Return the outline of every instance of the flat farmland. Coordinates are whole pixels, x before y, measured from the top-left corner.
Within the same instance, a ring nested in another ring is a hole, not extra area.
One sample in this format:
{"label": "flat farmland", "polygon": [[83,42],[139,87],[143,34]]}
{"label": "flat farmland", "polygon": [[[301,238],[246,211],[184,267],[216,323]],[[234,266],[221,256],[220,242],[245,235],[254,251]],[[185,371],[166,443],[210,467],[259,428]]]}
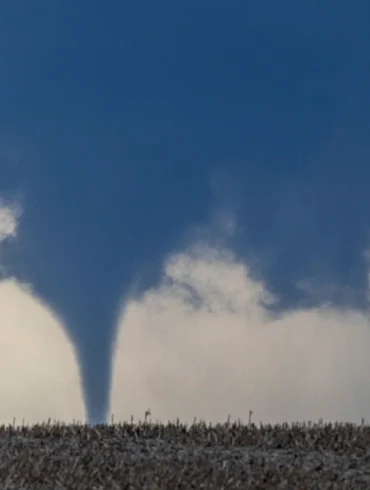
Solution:
{"label": "flat farmland", "polygon": [[130,490],[249,489],[253,490],[264,489],[357,489],[370,489],[370,426],[339,423],[332,424],[316,423],[269,425],[235,422],[212,425],[199,421],[187,426],[179,421],[166,424],[149,421],[98,425],[92,426],[80,424],[67,425],[49,422],[44,424],[29,426],[0,426],[0,490],[46,490],[57,489],[100,490],[121,489]]}

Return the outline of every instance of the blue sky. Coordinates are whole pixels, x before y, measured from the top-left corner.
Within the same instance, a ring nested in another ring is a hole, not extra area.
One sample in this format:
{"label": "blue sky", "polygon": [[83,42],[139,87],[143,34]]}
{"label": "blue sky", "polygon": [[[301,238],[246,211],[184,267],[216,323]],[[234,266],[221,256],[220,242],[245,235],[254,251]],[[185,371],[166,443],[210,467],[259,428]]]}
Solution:
{"label": "blue sky", "polygon": [[[34,292],[61,320],[78,353],[89,420],[103,420],[108,410],[112,363],[112,351],[120,309],[125,298],[142,298],[150,288],[159,287],[165,259],[202,237],[229,249],[277,299],[270,308],[277,314],[314,309],[327,302],[339,309],[367,310],[368,282],[365,254],[369,244],[370,73],[368,20],[370,9],[367,2],[357,2],[355,7],[345,2],[286,2],[278,5],[271,1],[136,2],[32,1],[17,0],[0,6],[0,193],[4,206],[16,203],[23,209],[15,239],[2,242],[1,257],[4,277],[31,284]],[[231,237],[222,230],[222,215],[235,227]]]}

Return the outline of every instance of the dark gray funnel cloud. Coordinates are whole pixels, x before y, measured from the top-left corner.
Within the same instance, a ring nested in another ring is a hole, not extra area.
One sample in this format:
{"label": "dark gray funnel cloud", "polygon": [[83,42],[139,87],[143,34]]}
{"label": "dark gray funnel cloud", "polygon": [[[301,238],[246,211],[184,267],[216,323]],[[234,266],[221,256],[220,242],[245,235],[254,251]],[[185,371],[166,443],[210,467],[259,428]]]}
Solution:
{"label": "dark gray funnel cloud", "polygon": [[24,198],[25,214],[16,241],[4,250],[9,275],[32,285],[35,294],[43,300],[61,319],[66,330],[75,345],[79,360],[87,407],[88,420],[91,424],[106,421],[111,380],[111,366],[112,348],[121,300],[129,290],[138,273],[143,272],[138,287],[138,292],[148,284],[155,283],[161,257],[190,221],[195,221],[196,207],[202,209],[204,196],[197,190],[193,193],[193,203],[189,206],[183,204],[185,189],[178,193],[173,187],[164,187],[161,192],[161,199],[157,200],[157,188],[161,182],[160,173],[141,183],[138,174],[133,181],[134,190],[127,192],[121,180],[106,174],[105,168],[98,166],[89,173],[82,172],[76,175],[74,171],[75,159],[69,168],[64,165],[66,147],[62,158],[55,155],[53,168],[39,166],[39,173],[27,182],[34,191]]}

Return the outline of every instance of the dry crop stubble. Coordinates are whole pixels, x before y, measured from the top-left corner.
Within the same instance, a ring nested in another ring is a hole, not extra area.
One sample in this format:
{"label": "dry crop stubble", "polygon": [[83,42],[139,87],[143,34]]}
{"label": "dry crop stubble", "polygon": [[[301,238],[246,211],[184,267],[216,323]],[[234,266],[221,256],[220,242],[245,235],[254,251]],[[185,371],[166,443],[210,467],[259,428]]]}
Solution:
{"label": "dry crop stubble", "polygon": [[251,411],[248,424],[228,419],[225,423],[211,424],[201,421],[188,425],[182,424],[179,420],[165,424],[150,421],[151,412],[146,410],[143,421],[96,425],[51,423],[23,426],[12,425],[0,427],[0,481],[4,490],[17,489],[33,489],[44,490],[53,488],[68,489],[146,489],[150,490],[199,488],[210,489],[292,489],[327,488],[368,489],[370,485],[370,426],[363,421],[361,425],[338,423],[304,423],[272,425],[254,424]]}

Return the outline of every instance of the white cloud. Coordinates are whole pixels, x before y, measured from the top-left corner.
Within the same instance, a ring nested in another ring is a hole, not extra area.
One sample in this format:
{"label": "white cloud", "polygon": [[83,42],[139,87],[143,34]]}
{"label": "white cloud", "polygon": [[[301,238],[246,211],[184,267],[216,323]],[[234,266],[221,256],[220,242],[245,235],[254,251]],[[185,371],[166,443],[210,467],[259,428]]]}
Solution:
{"label": "white cloud", "polygon": [[190,422],[196,417],[211,421],[225,421],[229,415],[246,421],[251,409],[255,421],[272,422],[307,420],[348,420],[360,423],[362,417],[369,421],[370,393],[368,386],[368,373],[370,369],[370,327],[368,318],[362,313],[354,311],[337,311],[329,307],[287,313],[279,318],[272,318],[264,305],[273,300],[262,283],[251,278],[247,265],[237,261],[230,251],[217,249],[211,246],[199,245],[184,252],[173,256],[166,262],[160,286],[149,290],[139,299],[128,301],[123,309],[118,329],[110,410],[116,420],[127,420],[132,416],[142,419],[147,408],[151,409],[153,418],[165,421],[177,418]]}
{"label": "white cloud", "polygon": [[[27,423],[43,422],[49,419],[70,422],[74,419],[84,421],[86,416],[78,365],[72,344],[67,337],[61,324],[47,307],[31,293],[29,288],[12,279],[0,281],[0,424],[12,423],[14,416],[17,424],[22,423],[22,418]],[[16,236],[19,207],[8,208],[0,205],[0,242],[10,237]]]}
{"label": "white cloud", "polygon": [[62,326],[47,307],[14,280],[0,281],[0,373],[0,423],[10,424],[15,416],[17,423],[22,423],[22,418],[28,423],[45,422],[50,418],[72,423],[73,419],[84,421],[86,417],[78,365],[72,344],[64,332]]}
{"label": "white cloud", "polygon": [[0,199],[0,243],[6,239],[10,237],[15,237],[17,229],[18,221],[20,214],[20,209],[18,206],[14,206],[10,207],[3,204]]}

